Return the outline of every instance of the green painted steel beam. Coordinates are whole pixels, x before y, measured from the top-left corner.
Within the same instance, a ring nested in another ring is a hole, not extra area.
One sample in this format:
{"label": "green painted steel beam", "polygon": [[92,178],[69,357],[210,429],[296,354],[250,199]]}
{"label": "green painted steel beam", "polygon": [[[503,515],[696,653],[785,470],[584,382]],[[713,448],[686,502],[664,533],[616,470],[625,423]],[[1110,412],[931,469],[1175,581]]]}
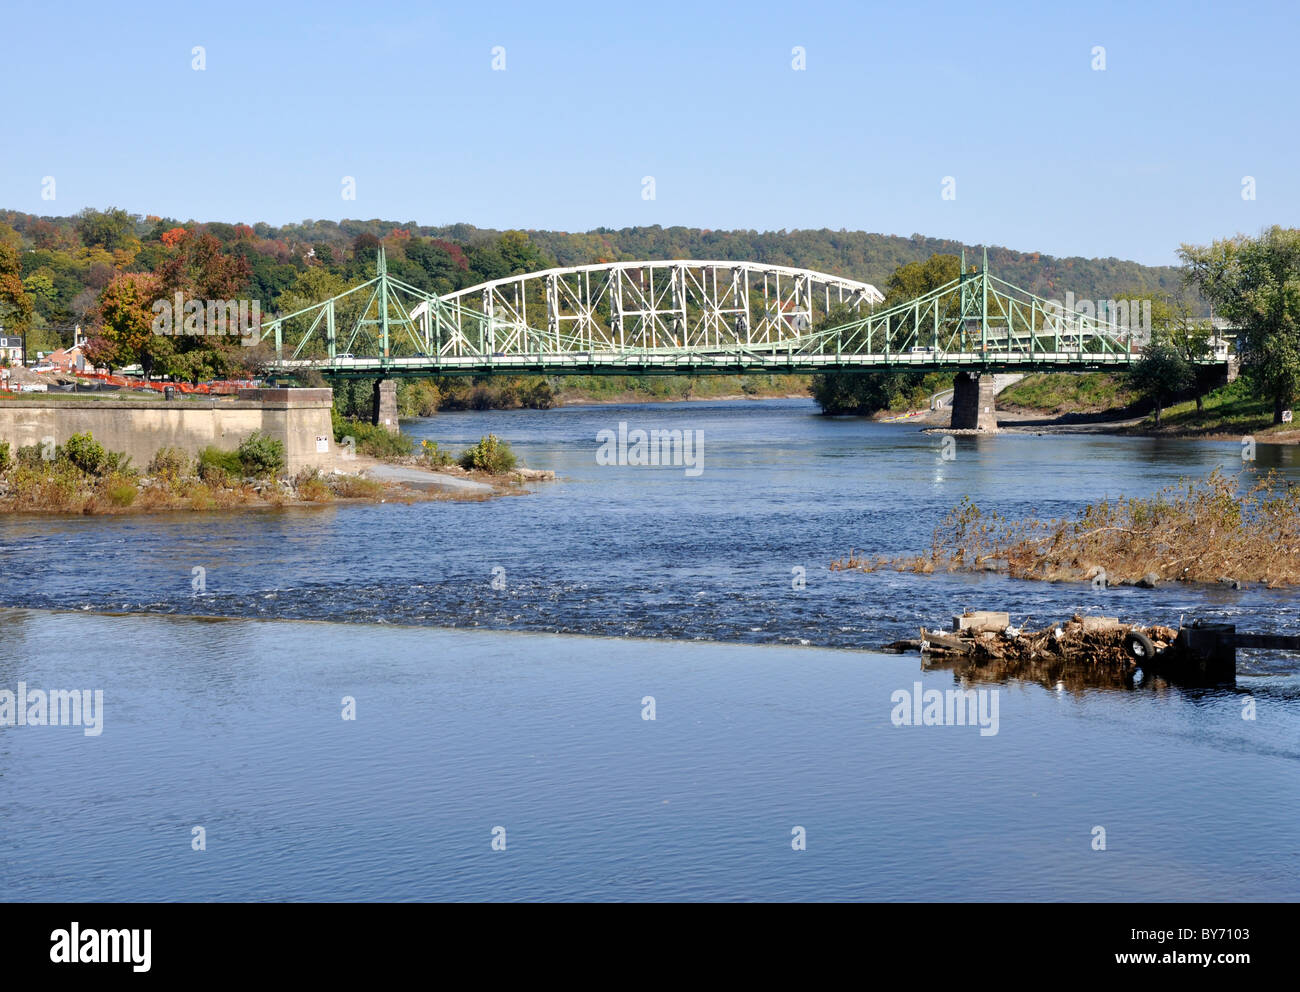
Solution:
{"label": "green painted steel beam", "polygon": [[[523,313],[544,321],[550,310],[528,300],[528,276],[519,277],[522,309],[512,311],[507,300],[499,314],[469,307],[458,298],[449,301],[390,275],[381,245],[374,277],[318,304],[272,318],[263,325],[261,338],[274,336],[276,360],[267,364],[267,371],[289,374],[311,368],[333,378],[403,377],[508,374],[579,375],[648,375],[791,373],[830,371],[954,370],[1007,371],[1076,371],[1125,367],[1138,357],[1114,326],[1095,316],[1069,311],[999,279],[989,271],[986,248],[979,271],[967,272],[964,251],[957,278],[919,297],[877,309],[830,327],[778,319],[776,337],[769,322],[765,340],[751,340],[751,329],[714,327],[711,343],[707,332],[691,342],[662,347],[636,346],[685,340],[648,323],[614,328],[596,323],[596,309],[588,303],[587,319],[563,311],[544,328],[522,321]],[[608,323],[610,307],[606,305],[599,318]],[[1222,359],[1205,359],[1201,364],[1220,364]]]}

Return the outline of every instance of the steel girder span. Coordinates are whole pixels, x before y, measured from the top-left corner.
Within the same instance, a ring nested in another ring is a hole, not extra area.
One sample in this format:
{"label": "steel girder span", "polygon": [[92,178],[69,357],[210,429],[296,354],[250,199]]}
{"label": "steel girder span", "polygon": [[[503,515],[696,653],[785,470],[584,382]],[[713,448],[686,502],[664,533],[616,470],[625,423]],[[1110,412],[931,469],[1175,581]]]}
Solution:
{"label": "steel girder span", "polygon": [[1041,368],[1084,369],[1126,366],[1137,356],[1132,328],[1115,315],[1072,312],[991,276],[987,268],[963,270],[957,279],[917,298],[885,308],[882,294],[872,285],[815,271],[750,262],[681,260],[604,263],[551,269],[499,279],[438,297],[389,275],[381,247],[376,277],[331,299],[263,322],[262,341],[275,347],[265,369],[289,373],[313,368],[334,378],[502,373],[581,374],[654,374],[804,372],[900,368],[995,370]]}

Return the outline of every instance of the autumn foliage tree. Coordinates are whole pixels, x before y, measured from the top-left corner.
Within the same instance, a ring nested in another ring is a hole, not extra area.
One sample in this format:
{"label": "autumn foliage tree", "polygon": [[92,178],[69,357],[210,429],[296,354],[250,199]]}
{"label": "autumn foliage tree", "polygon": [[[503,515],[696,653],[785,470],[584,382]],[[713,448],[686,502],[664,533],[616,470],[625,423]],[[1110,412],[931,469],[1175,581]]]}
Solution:
{"label": "autumn foliage tree", "polygon": [[[221,241],[211,233],[188,232],[175,243],[173,253],[157,272],[159,297],[174,307],[175,295],[180,293],[183,301],[198,301],[206,307],[208,301],[235,301],[247,290],[253,269],[244,256],[227,254]],[[209,333],[198,335],[184,333],[183,313],[172,312],[172,334],[166,347],[168,354],[160,366],[163,371],[176,377],[193,381],[222,377],[247,369],[249,356],[243,351],[238,333],[212,333],[216,328],[204,327]]]}
{"label": "autumn foliage tree", "polygon": [[[103,289],[94,312],[95,336],[90,343],[90,357],[99,364],[122,365],[138,362],[146,376],[161,373],[194,381],[225,376],[246,369],[250,358],[242,351],[238,327],[231,333],[216,333],[206,322],[209,301],[236,301],[249,282],[251,267],[245,258],[225,253],[221,240],[210,234],[175,226],[159,236],[169,253],[155,273],[124,273],[114,276]],[[205,318],[200,327],[205,333],[186,333],[186,303],[198,303]],[[181,309],[176,308],[177,293],[181,300]]]}
{"label": "autumn foliage tree", "polygon": [[0,323],[9,331],[24,333],[29,329],[33,311],[33,303],[24,286],[21,275],[21,263],[17,250],[4,240],[0,240]]}
{"label": "autumn foliage tree", "polygon": [[252,269],[244,257],[224,254],[222,242],[211,234],[187,232],[187,236],[179,240],[175,253],[163,264],[158,273],[163,293],[169,295],[179,291],[187,297],[197,299],[234,299],[247,288]]}
{"label": "autumn foliage tree", "polygon": [[139,362],[146,376],[150,375],[156,362],[169,350],[168,343],[153,332],[154,304],[160,294],[160,284],[157,276],[147,273],[123,273],[113,278],[101,293],[92,315],[96,332],[88,343],[88,356],[94,362],[112,367]]}

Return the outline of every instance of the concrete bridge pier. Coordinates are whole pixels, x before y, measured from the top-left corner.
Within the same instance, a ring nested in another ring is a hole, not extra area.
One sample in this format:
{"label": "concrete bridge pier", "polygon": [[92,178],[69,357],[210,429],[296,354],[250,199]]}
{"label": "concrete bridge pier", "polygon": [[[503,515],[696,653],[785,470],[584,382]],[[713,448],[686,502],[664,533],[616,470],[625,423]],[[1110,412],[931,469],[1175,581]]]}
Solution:
{"label": "concrete bridge pier", "polygon": [[963,371],[956,374],[953,381],[952,409],[950,427],[954,429],[996,433],[998,429],[995,411],[996,388],[992,373],[973,374]]}
{"label": "concrete bridge pier", "polygon": [[374,386],[373,420],[375,424],[384,426],[392,433],[399,433],[399,423],[397,401],[397,385],[395,380],[389,379],[378,379]]}

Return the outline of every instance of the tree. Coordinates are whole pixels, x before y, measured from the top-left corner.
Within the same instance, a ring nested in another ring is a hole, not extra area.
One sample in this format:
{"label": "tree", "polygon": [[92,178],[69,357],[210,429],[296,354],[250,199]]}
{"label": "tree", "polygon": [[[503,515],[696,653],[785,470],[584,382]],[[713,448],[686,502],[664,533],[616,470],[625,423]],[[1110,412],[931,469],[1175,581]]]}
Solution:
{"label": "tree", "polygon": [[44,352],[52,352],[61,348],[70,342],[57,331],[42,322],[39,313],[34,316],[33,321],[26,335],[25,352],[34,355]]}
{"label": "tree", "polygon": [[85,208],[76,215],[75,226],[83,244],[88,247],[98,247],[111,251],[128,248],[135,242],[133,218],[124,210],[110,207],[107,211],[98,211],[91,208]]}
{"label": "tree", "polygon": [[412,280],[417,286],[430,289],[440,294],[446,294],[464,285],[461,280],[468,271],[468,261],[458,247],[448,242],[413,238],[406,247],[407,260],[422,270],[424,279]]}
{"label": "tree", "polygon": [[498,242],[497,251],[505,262],[511,275],[525,274],[547,268],[551,264],[540,249],[532,242],[527,233],[517,230],[511,230],[503,233]]}
{"label": "tree", "polygon": [[175,253],[158,272],[163,294],[170,295],[178,291],[190,298],[208,300],[234,300],[247,287],[251,274],[251,267],[245,258],[224,253],[221,241],[211,234],[203,233],[182,238]]}
{"label": "tree", "polygon": [[[907,370],[896,372],[834,372],[812,376],[813,397],[827,414],[846,413],[870,414],[903,403],[925,378],[925,371]],[[952,255],[935,255],[923,262],[914,262],[897,268],[886,283],[886,299],[878,306],[886,308],[923,295],[956,279],[960,272],[960,258]],[[818,326],[819,330],[844,324],[863,315],[845,306],[834,307]],[[960,307],[959,298],[955,293],[946,305],[949,310]]]}
{"label": "tree", "polygon": [[1142,357],[1127,370],[1127,380],[1130,386],[1141,395],[1150,398],[1154,404],[1156,426],[1160,426],[1163,406],[1169,398],[1190,388],[1196,382],[1193,368],[1180,351],[1163,335],[1145,346],[1142,351]]}
{"label": "tree", "polygon": [[1183,245],[1179,251],[1185,279],[1238,328],[1238,349],[1244,374],[1262,394],[1273,400],[1275,425],[1282,423],[1282,412],[1300,393],[1300,230],[1273,226],[1254,238],[1243,235],[1216,241],[1208,246]]}
{"label": "tree", "polygon": [[0,240],[0,322],[10,333],[25,334],[32,324],[33,303],[25,288],[21,277],[22,267],[18,251],[7,241]]}
{"label": "tree", "polygon": [[[1187,362],[1191,376],[1191,387],[1194,391],[1197,413],[1204,413],[1204,395],[1214,384],[1219,374],[1218,369],[1199,363],[1211,354],[1213,329],[1208,321],[1192,319],[1190,306],[1180,300],[1167,305],[1168,313],[1163,316],[1165,339]],[[1160,320],[1156,315],[1158,311],[1153,307],[1153,329],[1161,327]]]}
{"label": "tree", "polygon": [[101,293],[93,315],[97,337],[103,339],[104,344],[96,344],[93,350],[96,362],[111,366],[140,362],[146,378],[150,375],[156,360],[170,351],[169,339],[153,333],[153,304],[161,296],[158,276],[142,273],[126,273],[116,276]]}
{"label": "tree", "polygon": [[294,312],[311,306],[343,293],[349,287],[342,277],[322,267],[311,267],[298,274],[294,282],[277,297],[276,308],[282,314]]}
{"label": "tree", "polygon": [[915,262],[900,266],[891,274],[886,284],[886,298],[882,306],[891,306],[923,295],[956,279],[960,273],[961,265],[959,256],[948,254],[935,254],[923,262]]}
{"label": "tree", "polygon": [[471,273],[471,284],[483,281],[490,281],[506,277],[511,274],[510,265],[496,248],[485,246],[470,247],[467,257]]}
{"label": "tree", "polygon": [[[221,241],[213,233],[191,233],[179,240],[175,252],[157,272],[158,298],[170,303],[179,292],[186,302],[197,301],[206,306],[209,301],[237,301],[248,285],[252,269],[247,259],[239,254],[227,254]],[[154,343],[149,350],[163,372],[190,382],[226,376],[245,367],[247,355],[242,354],[239,333],[216,334],[213,327],[204,327],[208,334],[184,334],[183,313],[172,313],[173,332],[171,336],[153,335]]]}
{"label": "tree", "polygon": [[86,340],[82,348],[83,355],[93,366],[111,368],[118,364],[117,356],[118,350],[117,344],[101,334],[95,334]]}
{"label": "tree", "polygon": [[1186,300],[1168,297],[1158,297],[1139,292],[1126,292],[1118,295],[1117,299],[1130,303],[1130,325],[1135,329],[1139,327],[1139,307],[1150,304],[1149,342],[1163,341],[1186,361],[1190,387],[1194,392],[1198,414],[1204,410],[1204,394],[1212,387],[1219,370],[1198,363],[1211,354],[1212,325],[1207,321],[1193,319],[1191,306]]}

